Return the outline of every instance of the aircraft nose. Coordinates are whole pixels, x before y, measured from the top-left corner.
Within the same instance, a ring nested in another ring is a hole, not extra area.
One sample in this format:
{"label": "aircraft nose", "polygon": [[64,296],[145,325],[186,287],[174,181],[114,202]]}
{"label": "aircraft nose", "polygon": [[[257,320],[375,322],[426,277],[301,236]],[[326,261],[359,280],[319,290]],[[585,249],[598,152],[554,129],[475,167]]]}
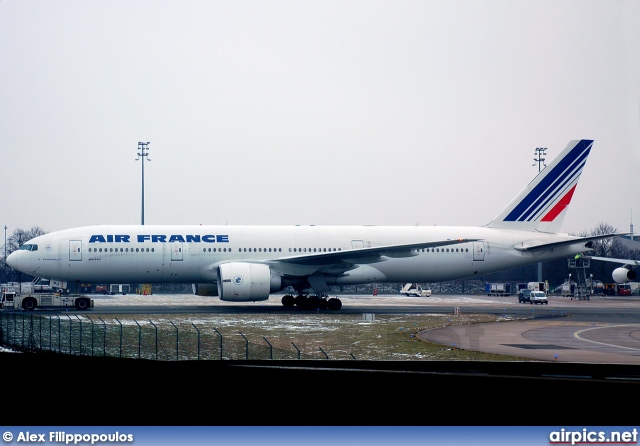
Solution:
{"label": "aircraft nose", "polygon": [[17,252],[13,252],[6,258],[6,262],[11,268],[16,269],[17,269],[17,263],[18,265],[17,258]]}

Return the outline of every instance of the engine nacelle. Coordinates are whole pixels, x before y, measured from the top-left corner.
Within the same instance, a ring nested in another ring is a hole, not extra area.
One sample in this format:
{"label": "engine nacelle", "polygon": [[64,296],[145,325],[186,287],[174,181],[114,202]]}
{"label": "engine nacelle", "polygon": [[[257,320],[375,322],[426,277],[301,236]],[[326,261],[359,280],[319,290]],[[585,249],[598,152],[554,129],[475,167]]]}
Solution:
{"label": "engine nacelle", "polygon": [[216,284],[212,283],[201,283],[199,284],[192,284],[193,294],[199,296],[218,296],[218,289]]}
{"label": "engine nacelle", "polygon": [[627,282],[632,281],[638,276],[635,270],[631,270],[627,268],[623,267],[619,267],[614,270],[612,274],[613,280],[617,283],[623,283]]}
{"label": "engine nacelle", "polygon": [[217,273],[217,280],[218,294],[221,300],[230,301],[255,301],[268,300],[270,292],[282,290],[282,279],[279,275],[272,273],[268,265],[253,263],[247,263],[235,262],[219,265]]}

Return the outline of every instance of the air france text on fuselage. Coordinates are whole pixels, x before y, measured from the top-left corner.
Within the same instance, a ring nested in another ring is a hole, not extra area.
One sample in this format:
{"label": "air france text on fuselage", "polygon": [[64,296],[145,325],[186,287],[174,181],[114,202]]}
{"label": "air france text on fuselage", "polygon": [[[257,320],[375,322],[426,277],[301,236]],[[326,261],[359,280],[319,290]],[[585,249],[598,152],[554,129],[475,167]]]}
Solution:
{"label": "air france text on fuselage", "polygon": [[140,234],[134,236],[122,234],[110,234],[108,235],[92,235],[89,240],[89,243],[130,243],[132,238],[139,243],[149,242],[154,243],[169,243],[174,242],[197,243],[203,242],[206,243],[229,243],[229,235],[184,235]]}

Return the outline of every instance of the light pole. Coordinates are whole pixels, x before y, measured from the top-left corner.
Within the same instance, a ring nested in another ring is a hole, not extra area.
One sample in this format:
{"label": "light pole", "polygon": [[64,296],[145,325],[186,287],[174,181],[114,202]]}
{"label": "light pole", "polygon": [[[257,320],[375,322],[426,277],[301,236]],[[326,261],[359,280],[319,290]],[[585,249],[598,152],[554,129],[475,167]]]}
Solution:
{"label": "light pole", "polygon": [[[542,170],[542,166],[546,167],[545,160],[542,156],[546,156],[546,148],[536,148],[534,154],[535,158],[534,159],[534,164],[531,166],[538,164],[539,172]],[[538,262],[538,267],[537,272],[538,278],[538,282],[542,282],[542,262]]]}
{"label": "light pole", "polygon": [[8,226],[4,225],[4,257],[6,263],[6,235],[7,227]]}
{"label": "light pole", "polygon": [[138,148],[139,152],[137,153],[138,157],[135,161],[141,160],[142,184],[142,189],[141,212],[141,225],[144,225],[144,165],[145,157],[147,161],[152,161],[148,157],[148,153],[145,153],[145,150],[149,150],[147,146],[148,146],[149,142],[138,142]]}
{"label": "light pole", "polygon": [[538,163],[539,173],[542,169],[542,166],[546,167],[546,165],[544,162],[546,158],[542,158],[542,156],[546,156],[546,148],[536,148],[535,151],[534,156],[536,156],[536,158],[534,158],[534,162],[533,166],[537,165],[534,163]]}

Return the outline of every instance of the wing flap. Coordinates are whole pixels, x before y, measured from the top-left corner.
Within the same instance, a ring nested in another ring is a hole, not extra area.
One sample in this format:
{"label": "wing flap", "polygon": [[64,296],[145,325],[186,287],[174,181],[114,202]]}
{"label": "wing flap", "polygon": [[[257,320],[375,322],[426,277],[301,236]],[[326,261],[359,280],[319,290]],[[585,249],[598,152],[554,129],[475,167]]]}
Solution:
{"label": "wing flap", "polygon": [[417,255],[416,250],[421,249],[441,247],[477,241],[480,239],[448,239],[438,241],[371,247],[338,251],[317,253],[285,257],[277,259],[277,262],[302,265],[306,265],[325,266],[338,264],[373,263],[384,261],[389,257],[399,258],[402,257],[409,257]]}

